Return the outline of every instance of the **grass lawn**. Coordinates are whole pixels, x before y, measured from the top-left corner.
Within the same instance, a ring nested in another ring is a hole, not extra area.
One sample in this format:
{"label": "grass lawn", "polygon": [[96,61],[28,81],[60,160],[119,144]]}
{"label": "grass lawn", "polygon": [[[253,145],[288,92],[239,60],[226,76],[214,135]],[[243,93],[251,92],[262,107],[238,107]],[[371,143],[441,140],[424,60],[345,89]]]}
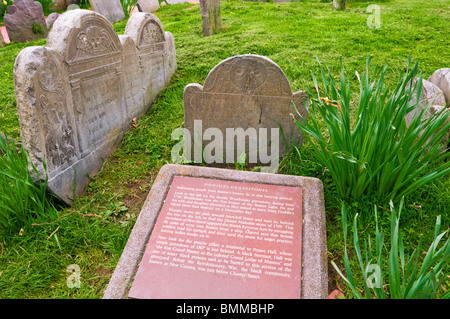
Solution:
{"label": "grass lawn", "polygon": [[[313,85],[311,72],[318,72],[318,59],[338,77],[341,56],[351,84],[355,106],[359,93],[359,85],[355,73],[365,70],[366,57],[372,56],[372,65],[389,63],[387,79],[394,82],[407,64],[408,54],[417,62],[425,80],[438,68],[450,67],[449,37],[450,31],[450,0],[432,0],[349,1],[346,11],[335,11],[331,3],[318,0],[305,0],[289,3],[265,3],[230,0],[221,2],[222,31],[214,36],[202,37],[200,6],[189,3],[163,6],[155,12],[166,30],[174,34],[178,68],[169,86],[160,94],[147,114],[138,120],[137,127],[128,132],[116,152],[107,160],[82,197],[71,207],[60,207],[57,212],[35,218],[32,225],[20,228],[0,237],[0,298],[101,298],[126,243],[134,222],[160,168],[170,161],[171,148],[177,142],[170,139],[171,131],[183,125],[183,88],[190,83],[203,83],[210,70],[221,61],[232,56],[249,53],[267,56],[280,66],[289,80],[293,91],[305,90]],[[428,247],[432,239],[436,217],[442,215],[442,231],[450,226],[450,176],[445,176],[406,197],[401,224],[406,253],[411,253],[420,238],[424,240],[424,247]],[[325,189],[328,247],[328,259],[343,267],[341,262],[344,248],[340,212],[340,200],[329,173],[317,160],[310,144],[305,142],[298,153],[290,153],[283,159],[279,173],[317,177],[323,181]],[[0,129],[15,139],[20,140],[13,81],[13,67],[15,58],[23,47],[34,45],[45,45],[45,39],[27,44],[11,43],[0,49]],[[329,292],[340,288],[347,298],[351,298],[351,292],[329,263]],[[367,27],[367,5],[375,3],[381,7],[381,28]],[[67,288],[68,266],[76,263],[81,269],[81,288],[73,289]],[[379,222],[387,234],[389,227],[389,215],[387,203],[379,203]],[[374,232],[374,218],[367,213],[368,217],[360,220],[360,236]],[[373,205],[362,199],[352,205],[355,210],[365,211]],[[114,25],[119,34],[123,34],[126,20]],[[448,284],[441,290],[450,288]]]}

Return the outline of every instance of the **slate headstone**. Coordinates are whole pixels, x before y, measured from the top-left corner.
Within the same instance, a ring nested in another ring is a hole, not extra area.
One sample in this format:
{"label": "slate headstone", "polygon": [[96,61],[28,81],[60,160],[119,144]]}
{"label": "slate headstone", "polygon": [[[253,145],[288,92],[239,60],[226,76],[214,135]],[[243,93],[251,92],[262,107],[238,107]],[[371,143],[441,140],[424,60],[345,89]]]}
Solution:
{"label": "slate headstone", "polygon": [[125,18],[125,14],[122,7],[120,0],[89,0],[92,9],[97,12],[106,17],[107,20],[113,23],[123,20]]}
{"label": "slate headstone", "polygon": [[[293,93],[289,82],[286,76],[279,66],[267,57],[248,54],[229,58],[221,62],[211,70],[202,87],[200,84],[188,84],[184,90],[184,121],[186,130],[190,132],[194,145],[199,135],[203,137],[208,128],[217,128],[222,132],[224,140],[222,145],[226,146],[224,153],[230,151],[236,155],[235,161],[239,160],[238,143],[233,144],[234,149],[230,149],[226,140],[227,129],[254,129],[258,132],[265,129],[267,134],[267,143],[259,137],[259,141],[254,142],[256,147],[249,149],[250,141],[246,144],[245,152],[248,156],[257,153],[261,156],[260,152],[264,145],[270,151],[274,142],[279,146],[279,154],[283,155],[286,151],[285,141],[301,147],[303,136],[293,119],[293,115],[298,120],[307,119],[308,113],[304,100],[308,101],[308,96],[302,91]],[[272,139],[271,129],[279,129],[283,134],[279,134],[278,140]],[[202,149],[209,143],[207,139],[203,139]],[[196,126],[196,121],[201,121],[201,131]],[[294,103],[302,117],[297,114],[292,104]]]}
{"label": "slate headstone", "polygon": [[169,32],[165,32],[159,19],[154,15],[150,13],[137,13],[132,15],[128,21],[124,34],[131,37],[135,43],[138,50],[139,64],[144,73],[142,79],[144,86],[144,104],[150,104],[159,92],[169,83],[171,76],[177,68],[175,56],[174,36]]}
{"label": "slate headstone", "polygon": [[169,164],[163,167],[155,180],[105,292],[103,299],[137,298],[222,299],[238,298],[243,299],[283,298],[290,299],[327,299],[327,246],[323,190],[322,182],[315,178],[275,174],[265,174],[245,171]]}
{"label": "slate headstone", "polygon": [[5,43],[2,32],[0,32],[0,47],[2,47],[6,44]]}
{"label": "slate headstone", "polygon": [[4,17],[4,23],[10,39],[11,41],[24,42],[34,41],[43,38],[47,37],[47,27],[42,6],[38,1],[28,0],[16,0],[14,4],[7,7],[8,12]]}
{"label": "slate headstone", "polygon": [[[143,15],[142,23],[151,21],[159,25],[164,36],[164,42],[160,43],[162,59],[157,59],[153,66],[151,58],[138,62],[139,56],[138,46],[133,38],[126,35],[119,37],[111,24],[100,14],[87,10],[73,10],[64,13],[55,22],[47,40],[47,47],[28,47],[19,53],[14,68],[14,80],[19,120],[24,148],[29,152],[32,163],[36,166],[41,179],[45,179],[45,161],[48,175],[48,189],[67,203],[71,203],[74,196],[78,196],[101,167],[104,160],[112,153],[126,131],[130,128],[133,118],[143,114],[147,111],[155,97],[169,81],[176,67],[173,37],[163,30],[159,20],[151,14],[138,13],[134,15]],[[154,78],[147,78],[147,69],[157,66],[153,73]],[[158,90],[147,87],[156,85],[152,80],[165,80],[157,84]]]}
{"label": "slate headstone", "polygon": [[202,21],[202,32],[204,36],[209,36],[216,33],[220,31],[221,27],[220,6],[220,0],[200,0],[200,5]]}

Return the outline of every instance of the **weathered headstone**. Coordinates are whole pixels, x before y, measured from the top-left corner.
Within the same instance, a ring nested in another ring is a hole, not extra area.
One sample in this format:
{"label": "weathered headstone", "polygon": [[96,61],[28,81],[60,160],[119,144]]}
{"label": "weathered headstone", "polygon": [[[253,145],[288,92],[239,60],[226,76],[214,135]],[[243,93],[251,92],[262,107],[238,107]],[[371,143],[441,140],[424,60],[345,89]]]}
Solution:
{"label": "weathered headstone", "polygon": [[106,19],[112,23],[125,19],[125,14],[122,7],[120,0],[89,0],[92,9],[97,12],[106,17]]}
{"label": "weathered headstone", "polygon": [[140,12],[151,12],[155,11],[160,7],[159,2],[158,0],[138,0],[137,2],[137,6]]}
{"label": "weathered headstone", "polygon": [[[173,37],[161,27],[159,36],[164,35],[165,41],[161,44],[165,54],[163,59],[158,61],[162,66],[156,65],[156,70],[152,73],[156,79],[164,79],[164,83],[158,83],[158,90],[149,89],[154,83],[146,77],[149,69],[155,69],[151,59],[139,62],[137,45],[133,38],[126,35],[119,37],[111,24],[100,14],[87,10],[72,10],[61,15],[55,22],[47,40],[47,47],[30,47],[21,51],[17,57],[14,69],[14,80],[21,136],[25,149],[30,153],[31,161],[37,168],[41,179],[45,178],[45,161],[48,175],[48,189],[69,204],[73,196],[81,193],[90,180],[89,176],[93,176],[100,169],[103,162],[114,150],[134,118],[146,112],[155,96],[169,81],[176,67]],[[145,17],[142,21],[161,24],[156,17],[150,14],[136,13]]]}
{"label": "weathered headstone", "polygon": [[220,31],[221,27],[220,6],[220,0],[200,0],[200,5],[202,21],[202,31],[204,36],[209,36],[216,33]]}
{"label": "weathered headstone", "polygon": [[444,94],[446,103],[449,108],[450,106],[450,68],[443,68],[437,70],[432,74],[428,80],[430,82],[437,86],[443,93]]}
{"label": "weathered headstone", "polygon": [[14,4],[7,7],[8,12],[4,17],[4,21],[9,37],[11,41],[24,42],[34,41],[47,36],[47,27],[42,6],[38,1],[28,0],[16,0]]}
{"label": "weathered headstone", "polygon": [[[191,135],[195,149],[200,148],[196,145],[199,137],[204,137],[207,130],[211,128],[217,128],[223,135],[224,154],[220,154],[228,163],[239,160],[240,153],[237,142],[230,146],[227,130],[233,129],[255,130],[260,136],[250,137],[245,149],[248,160],[258,155],[261,163],[261,149],[273,150],[276,146],[278,154],[283,155],[286,151],[286,144],[300,146],[302,142],[303,136],[293,119],[294,113],[297,120],[302,120],[293,107],[293,102],[303,118],[307,119],[308,112],[303,100],[308,100],[308,96],[300,91],[293,94],[289,81],[280,67],[267,57],[255,55],[241,55],[229,58],[221,62],[211,70],[203,86],[196,84],[189,84],[184,91],[184,118],[185,128]],[[209,143],[205,137],[200,147],[205,148]],[[272,136],[273,129],[281,131],[277,137]],[[231,160],[225,155],[229,152],[236,155]],[[195,124],[201,120],[201,129]],[[252,163],[258,162],[252,159]]]}
{"label": "weathered headstone", "polygon": [[345,10],[346,1],[348,0],[333,0],[333,5],[336,9],[341,10]]}
{"label": "weathered headstone", "polygon": [[6,44],[5,43],[2,32],[0,32],[0,47],[2,47]]}
{"label": "weathered headstone", "polygon": [[103,297],[107,299],[131,298],[158,299],[216,299],[259,299],[298,298],[311,299],[327,297],[327,255],[323,187],[321,181],[314,178],[201,167],[171,165],[163,166],[153,185]]}

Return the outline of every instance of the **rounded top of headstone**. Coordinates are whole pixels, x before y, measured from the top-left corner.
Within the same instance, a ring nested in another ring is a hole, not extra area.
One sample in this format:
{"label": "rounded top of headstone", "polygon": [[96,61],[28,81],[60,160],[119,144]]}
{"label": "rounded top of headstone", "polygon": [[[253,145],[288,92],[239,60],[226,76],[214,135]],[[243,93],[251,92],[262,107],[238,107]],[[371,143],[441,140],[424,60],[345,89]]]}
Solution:
{"label": "rounded top of headstone", "polygon": [[203,88],[205,92],[215,92],[271,96],[292,96],[292,90],[289,82],[286,76],[280,67],[270,59],[264,56],[250,54],[246,54],[232,57],[222,61],[211,70],[205,81]]}
{"label": "rounded top of headstone", "polygon": [[73,62],[78,60],[91,58],[110,53],[121,51],[121,45],[117,34],[111,23],[102,15],[89,10],[79,9],[64,12],[55,22],[47,38],[47,46],[51,47],[59,51],[67,62]]}

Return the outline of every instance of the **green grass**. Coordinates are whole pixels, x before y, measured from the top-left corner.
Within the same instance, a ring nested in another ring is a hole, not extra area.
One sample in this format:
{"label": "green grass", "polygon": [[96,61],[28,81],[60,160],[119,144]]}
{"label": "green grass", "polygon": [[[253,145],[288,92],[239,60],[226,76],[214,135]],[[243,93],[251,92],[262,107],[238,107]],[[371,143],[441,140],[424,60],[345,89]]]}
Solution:
{"label": "green grass", "polygon": [[[428,78],[437,68],[449,67],[450,57],[448,35],[450,31],[448,7],[449,0],[436,0],[431,3],[419,0],[372,1],[381,6],[381,29],[371,29],[366,26],[368,2],[348,2],[346,11],[333,10],[331,3],[318,0],[304,0],[300,2],[274,4],[233,0],[221,2],[222,32],[213,36],[203,38],[199,5],[185,4],[163,6],[155,13],[160,19],[165,29],[174,35],[178,68],[169,85],[159,96],[148,113],[137,121],[137,127],[127,133],[118,149],[105,163],[84,194],[72,207],[62,207],[55,213],[35,221],[21,232],[0,236],[0,298],[101,298],[104,290],[125,245],[134,222],[160,168],[170,161],[171,147],[177,143],[169,138],[172,131],[183,124],[183,88],[190,83],[203,83],[210,70],[222,60],[235,55],[250,53],[267,56],[282,68],[295,92],[313,86],[311,71],[318,73],[317,57],[335,74],[339,74],[339,60],[342,56],[352,92],[360,91],[355,72],[363,73],[367,57],[372,55],[372,65],[389,63],[385,81],[395,81],[399,71],[406,67],[408,55],[412,54],[413,62],[418,62],[424,78]],[[442,215],[442,230],[447,229],[450,223],[450,181],[447,175],[427,185],[406,197],[400,226],[406,253],[411,253],[421,237],[425,248],[432,242],[436,217]],[[317,177],[323,181],[325,190],[329,262],[333,260],[342,269],[344,240],[341,228],[340,199],[330,174],[316,159],[311,145],[306,141],[298,153],[289,154],[281,164],[280,173]],[[17,117],[12,72],[15,58],[23,47],[34,45],[45,45],[45,39],[27,44],[11,43],[0,49],[0,128],[13,138],[20,140],[20,130]],[[68,289],[66,283],[69,274],[66,270],[70,264],[79,264],[81,271],[81,288]],[[329,291],[340,287],[349,298],[351,293],[330,265]],[[389,207],[379,208],[378,220],[382,229],[389,229],[390,222]],[[375,233],[374,220],[360,221],[360,234]],[[352,213],[359,212],[366,203],[362,200],[353,204]],[[126,22],[114,24],[118,33],[123,34]],[[356,111],[358,93],[351,96],[351,105]],[[349,243],[350,254],[353,248]]]}

